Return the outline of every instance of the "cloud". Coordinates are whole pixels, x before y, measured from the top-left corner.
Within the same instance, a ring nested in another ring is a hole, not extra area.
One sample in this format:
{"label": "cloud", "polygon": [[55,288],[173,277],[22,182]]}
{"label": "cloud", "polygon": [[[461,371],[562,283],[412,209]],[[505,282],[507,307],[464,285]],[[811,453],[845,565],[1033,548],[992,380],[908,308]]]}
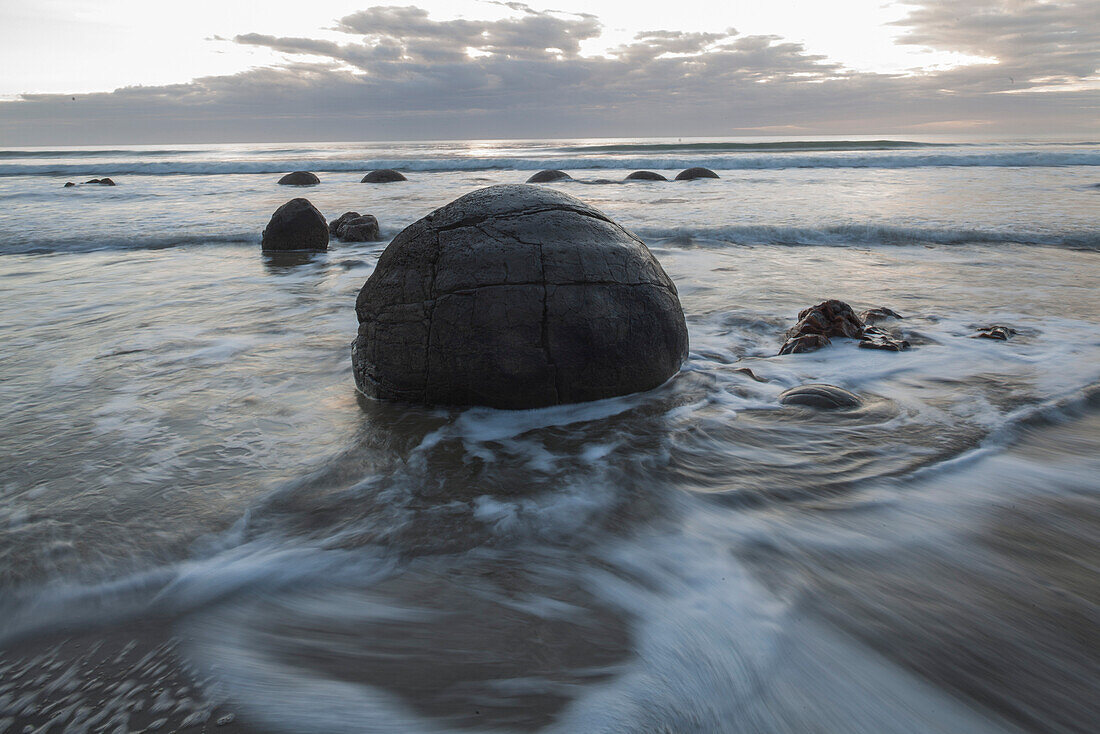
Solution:
{"label": "cloud", "polygon": [[126,88],[95,95],[30,95],[0,105],[0,135],[11,144],[161,140],[249,140],[636,135],[724,135],[765,127],[811,133],[858,133],[985,128],[1009,131],[1094,128],[1098,121],[1096,90],[1080,88],[1097,69],[1097,25],[1080,26],[1095,17],[1097,2],[1053,3],[984,0],[961,11],[944,0],[922,0],[900,24],[906,27],[900,41],[997,59],[942,71],[906,75],[858,73],[774,35],[742,35],[733,29],[704,33],[652,29],[601,56],[584,55],[581,43],[599,37],[603,27],[595,16],[536,10],[522,3],[500,3],[511,12],[500,20],[436,20],[418,7],[373,7],[340,18],[335,27],[344,41],[247,33],[236,37],[235,43],[269,48],[289,57],[285,64],[170,86]]}

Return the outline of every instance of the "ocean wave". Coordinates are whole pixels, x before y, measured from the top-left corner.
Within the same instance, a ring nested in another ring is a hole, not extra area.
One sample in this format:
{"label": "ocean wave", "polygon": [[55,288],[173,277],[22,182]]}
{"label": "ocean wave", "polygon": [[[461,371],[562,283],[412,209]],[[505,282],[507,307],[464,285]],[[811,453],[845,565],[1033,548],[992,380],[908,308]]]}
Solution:
{"label": "ocean wave", "polygon": [[657,228],[637,227],[633,231],[649,243],[654,244],[662,240],[674,245],[698,240],[745,245],[814,245],[818,246],[885,245],[910,245],[1015,244],[1058,247],[1071,249],[1100,250],[1100,231],[1040,232],[1003,231],[972,229],[910,227],[886,225],[858,225],[850,224],[819,227],[799,227],[756,225],[740,225],[701,227]]}
{"label": "ocean wave", "polygon": [[813,151],[844,151],[913,149],[935,147],[954,148],[961,144],[941,143],[926,143],[911,141],[882,139],[863,141],[782,141],[743,143],[727,142],[689,143],[634,143],[574,146],[560,148],[564,152],[582,153],[655,152],[681,151],[688,152],[742,152]]}
{"label": "ocean wave", "polygon": [[1100,166],[1100,150],[1074,151],[1008,151],[961,153],[919,153],[910,151],[890,154],[859,153],[699,155],[691,157],[678,156],[588,157],[458,157],[351,159],[319,158],[287,158],[231,161],[131,160],[98,163],[94,166],[84,163],[0,163],[0,176],[59,176],[72,177],[138,175],[276,174],[296,170],[310,170],[316,172],[362,172],[383,168],[391,168],[408,172],[448,172],[494,170],[538,170],[550,168],[567,170],[619,170],[652,169],[673,171],[700,165],[720,170],[770,170],[794,168],[883,168],[887,169],[933,167],[1031,167]]}

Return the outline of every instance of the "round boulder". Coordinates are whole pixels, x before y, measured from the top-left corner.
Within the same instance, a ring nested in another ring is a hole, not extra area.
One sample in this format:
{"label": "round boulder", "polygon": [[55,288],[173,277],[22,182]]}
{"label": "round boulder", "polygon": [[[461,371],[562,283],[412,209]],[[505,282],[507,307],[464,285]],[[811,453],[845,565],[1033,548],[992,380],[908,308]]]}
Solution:
{"label": "round boulder", "polygon": [[382,239],[378,221],[373,215],[367,214],[345,221],[338,233],[338,238],[343,241],[350,242],[370,242]]}
{"label": "round boulder", "polygon": [[275,211],[262,235],[262,250],[273,251],[327,250],[329,239],[329,229],[324,217],[306,198],[295,198],[282,205]]}
{"label": "round boulder", "polygon": [[858,396],[851,392],[835,386],[824,384],[808,384],[789,389],[780,394],[778,398],[780,404],[802,406],[829,410],[836,409],[847,409],[859,407],[863,402]]}
{"label": "round boulder", "polygon": [[313,173],[306,171],[295,171],[284,176],[278,181],[278,185],[308,186],[320,184],[319,178]]}
{"label": "round boulder", "polygon": [[713,171],[704,167],[692,167],[680,172],[675,178],[675,180],[691,180],[703,178],[708,178],[717,179],[720,177]]}
{"label": "round boulder", "polygon": [[656,388],[679,370],[688,350],[687,329],[675,286],[642,241],[579,199],[554,190],[525,185],[500,185],[474,191],[427,215],[398,234],[382,254],[376,268],[359,293],[356,304],[360,330],[351,350],[356,387],[369,396],[430,404],[479,405],[510,409],[525,409],[606,398]]}
{"label": "round boulder", "polygon": [[361,183],[385,183],[407,181],[406,177],[398,171],[390,169],[380,169],[369,172],[362,178]]}
{"label": "round boulder", "polygon": [[570,175],[560,170],[543,170],[536,173],[529,178],[526,183],[530,184],[539,183],[544,183],[562,180],[569,180],[573,179]]}
{"label": "round boulder", "polygon": [[665,181],[669,180],[666,177],[658,173],[650,171],[635,171],[626,176],[625,180]]}

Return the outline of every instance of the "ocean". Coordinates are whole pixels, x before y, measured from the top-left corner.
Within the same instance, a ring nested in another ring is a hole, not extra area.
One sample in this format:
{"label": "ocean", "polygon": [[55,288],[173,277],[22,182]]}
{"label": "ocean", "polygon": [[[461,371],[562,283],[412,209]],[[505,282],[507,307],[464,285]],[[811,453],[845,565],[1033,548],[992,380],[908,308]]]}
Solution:
{"label": "ocean", "polygon": [[[1100,141],[960,141],[930,136],[904,139],[674,139],[134,146],[0,151],[0,731],[65,731],[446,732],[1093,732],[1100,724],[1100,543]],[[391,238],[421,216],[475,188],[522,181],[543,168],[564,169],[574,180],[545,184],[585,200],[643,239],[675,282],[687,317],[691,352],[681,371],[657,390],[619,398],[526,411],[424,407],[373,401],[355,392],[351,369],[355,297]],[[893,328],[914,346],[899,353],[861,349],[850,339],[813,353],[776,356],[800,310],[829,298],[901,313]],[[304,195],[331,221],[348,209],[377,216],[384,241],[341,244],[291,262],[262,255],[259,235],[276,207]],[[861,409],[830,413],[779,405],[778,393],[806,382],[835,384],[863,397]],[[691,165],[714,168],[720,179],[623,182],[633,169],[673,175]],[[359,184],[362,174],[381,167],[403,170],[407,183]],[[306,189],[276,185],[280,174],[310,169],[322,182]],[[1010,341],[972,338],[992,324],[1014,328]],[[117,187],[81,184],[108,175]]]}

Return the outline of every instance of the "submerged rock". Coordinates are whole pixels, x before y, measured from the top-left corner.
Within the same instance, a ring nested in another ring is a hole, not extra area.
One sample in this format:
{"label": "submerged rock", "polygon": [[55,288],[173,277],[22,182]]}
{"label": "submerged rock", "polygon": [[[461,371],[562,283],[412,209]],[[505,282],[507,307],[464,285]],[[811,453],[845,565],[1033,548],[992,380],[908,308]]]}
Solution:
{"label": "submerged rock", "polygon": [[981,338],[1006,341],[1016,335],[1017,331],[1010,327],[998,325],[982,328],[971,338]]}
{"label": "submerged rock", "polygon": [[285,175],[279,179],[278,184],[282,185],[305,186],[316,185],[320,183],[319,178],[313,173],[306,171],[296,171]]}
{"label": "submerged rock", "polygon": [[635,180],[658,181],[667,181],[668,179],[664,176],[658,173],[650,171],[635,171],[626,176],[624,180]]}
{"label": "submerged rock", "polygon": [[262,249],[266,251],[327,250],[329,239],[329,229],[322,214],[305,198],[296,198],[287,202],[275,211],[262,235]]}
{"label": "submerged rock", "polygon": [[817,334],[808,334],[801,336],[793,337],[786,340],[779,351],[779,355],[794,354],[814,351],[831,345],[831,341],[828,337]]}
{"label": "submerged rock", "polygon": [[63,187],[67,188],[70,187],[75,187],[76,185],[75,183],[70,181],[71,182],[66,182]]}
{"label": "submerged rock", "polygon": [[536,173],[527,179],[526,183],[530,184],[551,182],[561,180],[570,180],[573,178],[568,174],[559,170],[543,170]]}
{"label": "submerged rock", "polygon": [[417,221],[394,238],[358,295],[356,309],[360,327],[351,353],[357,387],[369,396],[434,404],[473,405],[520,409],[600,399],[655,388],[677,372],[687,355],[689,337],[675,286],[643,242],[589,205],[557,190],[525,185],[502,185],[471,192]]}
{"label": "submerged rock", "polygon": [[398,171],[391,169],[378,169],[368,173],[361,179],[361,183],[389,183],[394,182],[407,181],[406,177]]}
{"label": "submerged rock", "polygon": [[692,167],[680,172],[675,178],[675,180],[692,180],[702,178],[708,178],[717,179],[720,177],[713,171],[704,167]]}
{"label": "submerged rock", "polygon": [[764,383],[769,381],[765,378],[763,378],[755,374],[752,369],[745,367],[733,369],[733,372],[743,374],[755,381]]}
{"label": "submerged rock", "polygon": [[896,337],[875,327],[865,327],[864,334],[859,343],[859,348],[891,351],[902,351],[910,348],[910,342]]}
{"label": "submerged rock", "polygon": [[116,186],[115,182],[109,178],[103,178],[101,179],[92,179],[85,182],[85,184],[93,184],[109,186]]}
{"label": "submerged rock", "polygon": [[889,308],[882,307],[862,311],[859,315],[860,320],[865,324],[872,324],[891,319],[903,319],[904,317]]}
{"label": "submerged rock", "polygon": [[863,404],[860,397],[851,392],[835,386],[824,384],[808,384],[789,389],[780,394],[778,399],[781,404],[802,406],[828,410],[833,409],[848,409],[858,407]]}

